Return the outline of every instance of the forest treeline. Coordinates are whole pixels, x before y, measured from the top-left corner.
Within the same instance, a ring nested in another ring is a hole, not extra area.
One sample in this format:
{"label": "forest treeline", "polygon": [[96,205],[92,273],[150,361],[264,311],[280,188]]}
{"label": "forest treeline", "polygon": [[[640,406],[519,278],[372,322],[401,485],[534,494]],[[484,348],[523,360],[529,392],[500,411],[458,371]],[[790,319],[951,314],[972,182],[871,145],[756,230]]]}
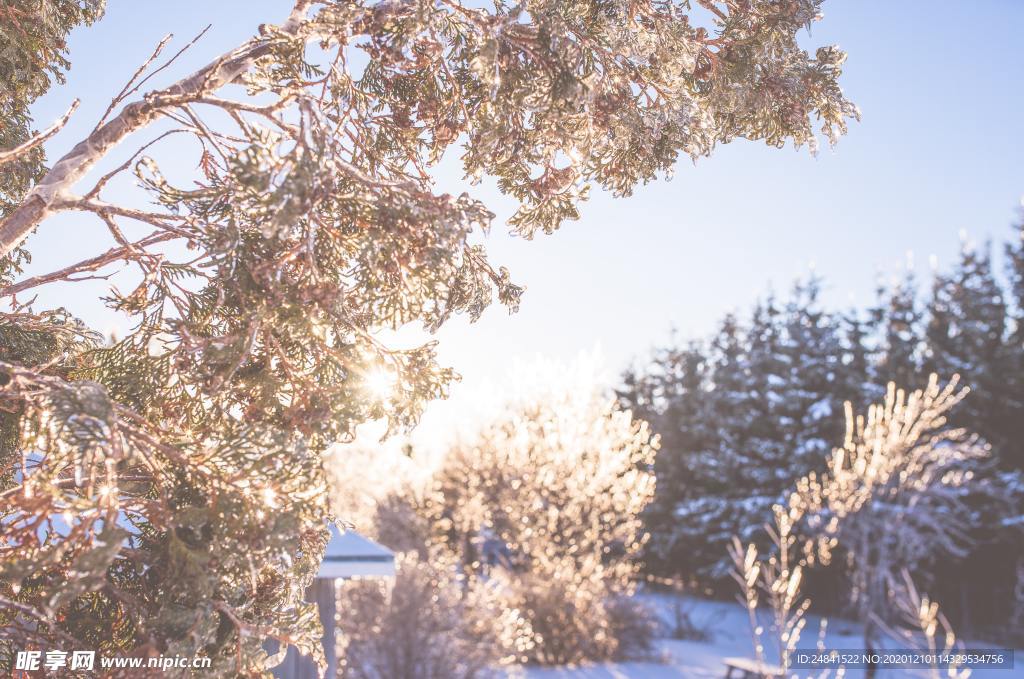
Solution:
{"label": "forest treeline", "polygon": [[[644,564],[652,574],[680,577],[711,589],[726,585],[731,567],[727,547],[733,535],[751,539],[772,516],[771,506],[783,500],[799,477],[824,467],[830,451],[844,439],[844,402],[858,409],[882,399],[889,381],[908,390],[923,387],[932,372],[945,379],[956,374],[972,392],[951,414],[948,425],[979,434],[992,447],[991,463],[979,472],[1004,490],[1002,503],[976,501],[971,554],[957,561],[937,558],[916,575],[947,600],[947,608],[966,627],[1003,624],[1022,613],[1015,591],[1024,587],[1023,488],[1020,478],[1024,462],[1024,220],[1003,245],[1001,263],[993,257],[994,245],[963,245],[956,265],[921,276],[908,266],[901,276],[879,284],[874,302],[868,308],[827,309],[822,300],[823,278],[815,274],[796,282],[787,298],[765,295],[746,315],[726,314],[710,338],[668,342],[625,374],[618,393],[621,403],[652,424],[662,441],[655,465],[658,490],[645,515],[650,537]],[[810,585],[820,590],[815,599],[837,612],[850,604],[843,568],[816,573]]]}

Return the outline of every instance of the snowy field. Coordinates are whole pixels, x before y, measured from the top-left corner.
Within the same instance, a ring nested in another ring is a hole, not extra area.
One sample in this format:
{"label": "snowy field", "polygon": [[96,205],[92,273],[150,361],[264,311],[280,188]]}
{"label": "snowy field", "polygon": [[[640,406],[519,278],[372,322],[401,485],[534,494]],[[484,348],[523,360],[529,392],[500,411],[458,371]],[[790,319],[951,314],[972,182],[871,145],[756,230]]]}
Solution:
{"label": "snowy field", "polygon": [[[660,662],[611,663],[571,668],[514,668],[507,673],[508,679],[697,679],[722,678],[725,672],[723,659],[729,657],[753,657],[753,645],[745,609],[736,603],[687,598],[683,600],[690,611],[693,622],[706,631],[709,639],[702,641],[659,639]],[[862,646],[856,623],[831,618],[825,644],[832,648],[855,649]],[[1017,650],[1015,668],[1011,670],[973,670],[971,677],[990,679],[1024,679],[1024,652]],[[820,618],[809,614],[806,628],[799,646],[804,648],[816,645]],[[668,596],[650,595],[645,597],[668,621],[673,600]],[[928,676],[927,670],[883,669],[878,674],[879,679],[912,676]],[[994,648],[996,644],[977,641],[966,645],[973,648]],[[863,670],[847,670],[846,677],[857,679],[864,676]],[[797,676],[808,676],[808,671],[796,671]],[[771,649],[765,650],[771,660]]]}

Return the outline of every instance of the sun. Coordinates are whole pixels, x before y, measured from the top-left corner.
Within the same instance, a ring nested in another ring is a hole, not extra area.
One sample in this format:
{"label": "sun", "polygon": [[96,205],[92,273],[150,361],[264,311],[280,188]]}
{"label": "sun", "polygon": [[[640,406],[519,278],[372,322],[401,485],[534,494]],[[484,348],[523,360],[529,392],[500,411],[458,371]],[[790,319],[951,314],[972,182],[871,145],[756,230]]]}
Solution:
{"label": "sun", "polygon": [[368,393],[375,399],[379,401],[387,400],[392,397],[397,380],[394,373],[382,367],[376,367],[367,372],[364,382],[364,386]]}

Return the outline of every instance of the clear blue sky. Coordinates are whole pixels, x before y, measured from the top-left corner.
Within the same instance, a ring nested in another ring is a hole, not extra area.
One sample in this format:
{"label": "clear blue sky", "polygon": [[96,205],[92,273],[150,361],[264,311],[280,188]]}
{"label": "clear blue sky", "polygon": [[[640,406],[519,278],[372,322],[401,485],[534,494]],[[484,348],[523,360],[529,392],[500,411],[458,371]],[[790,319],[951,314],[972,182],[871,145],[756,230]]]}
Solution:
{"label": "clear blue sky", "polygon": [[[493,258],[528,287],[521,313],[511,317],[495,306],[475,327],[458,320],[440,333],[443,359],[464,373],[463,393],[500,377],[510,358],[543,354],[564,359],[598,344],[615,370],[677,328],[684,335],[704,335],[725,311],[747,306],[771,284],[782,293],[812,263],[827,280],[829,303],[869,302],[878,272],[895,272],[911,250],[922,268],[934,253],[942,266],[955,258],[963,229],[975,240],[1006,238],[1024,192],[1024,47],[1024,3],[1017,0],[938,1],[830,0],[824,4],[825,17],[804,40],[809,47],[836,42],[850,54],[841,83],[864,115],[834,151],[824,148],[818,156],[743,142],[725,146],[695,166],[684,159],[673,180],[643,187],[629,200],[614,200],[597,192],[583,208],[583,218],[554,235],[529,242],[509,237],[500,221],[488,243]],[[73,66],[68,86],[56,88],[34,107],[38,126],[44,126],[78,96],[84,103],[67,129],[48,145],[51,156],[63,152],[94,124],[114,93],[164,34],[174,32],[179,46],[211,22],[211,33],[158,85],[180,76],[251,35],[259,23],[279,21],[288,13],[288,0],[234,0],[204,1],[109,0],[107,16],[96,26],[74,33],[71,44]],[[29,244],[36,256],[35,271],[75,261],[90,251],[102,229],[77,217],[47,223]],[[101,328],[115,323],[98,302],[102,284],[48,289],[40,298],[42,303],[62,303]],[[487,187],[480,193],[503,218],[510,213],[510,204]],[[461,190],[455,165],[441,173],[441,192]],[[195,158],[183,156],[171,162],[182,173],[195,166]]]}

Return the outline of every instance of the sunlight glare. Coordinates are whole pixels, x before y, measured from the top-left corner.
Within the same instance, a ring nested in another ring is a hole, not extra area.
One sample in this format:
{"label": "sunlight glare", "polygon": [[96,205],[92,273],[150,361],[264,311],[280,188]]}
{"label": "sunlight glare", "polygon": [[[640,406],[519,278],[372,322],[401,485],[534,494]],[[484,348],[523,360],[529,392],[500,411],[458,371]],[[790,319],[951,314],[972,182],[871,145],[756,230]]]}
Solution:
{"label": "sunlight glare", "polygon": [[375,399],[381,401],[389,399],[392,395],[397,381],[394,373],[382,367],[378,367],[369,371],[366,375],[365,382],[365,386],[370,395]]}

